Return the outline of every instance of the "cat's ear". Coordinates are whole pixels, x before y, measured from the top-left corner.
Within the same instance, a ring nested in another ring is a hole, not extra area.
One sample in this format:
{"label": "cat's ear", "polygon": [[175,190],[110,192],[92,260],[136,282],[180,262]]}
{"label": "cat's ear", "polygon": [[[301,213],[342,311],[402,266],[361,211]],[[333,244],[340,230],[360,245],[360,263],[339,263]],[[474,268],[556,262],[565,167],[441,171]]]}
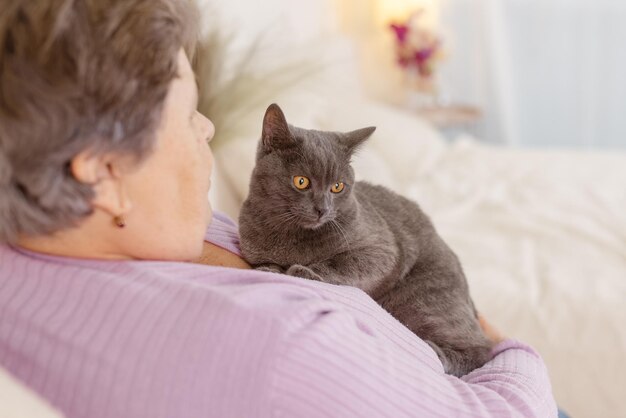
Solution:
{"label": "cat's ear", "polygon": [[290,133],[286,119],[281,109],[277,104],[273,103],[267,109],[263,120],[262,139],[264,149],[267,151],[274,149],[286,148],[293,145],[293,139]]}
{"label": "cat's ear", "polygon": [[376,129],[376,127],[368,127],[345,133],[341,137],[341,141],[347,150],[350,154],[354,153],[373,133]]}

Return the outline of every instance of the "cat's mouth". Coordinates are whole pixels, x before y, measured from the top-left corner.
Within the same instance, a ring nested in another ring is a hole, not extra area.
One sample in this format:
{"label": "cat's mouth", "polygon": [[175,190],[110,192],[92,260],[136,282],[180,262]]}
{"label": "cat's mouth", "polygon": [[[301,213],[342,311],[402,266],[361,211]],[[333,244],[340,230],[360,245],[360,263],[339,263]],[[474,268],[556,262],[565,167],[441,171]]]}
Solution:
{"label": "cat's mouth", "polygon": [[330,221],[330,216],[327,215],[320,218],[315,217],[311,217],[303,218],[300,224],[304,229],[307,229],[314,230],[318,229]]}
{"label": "cat's mouth", "polygon": [[306,229],[316,230],[322,226],[327,223],[327,220],[319,220],[319,221],[307,223],[303,223],[302,226]]}

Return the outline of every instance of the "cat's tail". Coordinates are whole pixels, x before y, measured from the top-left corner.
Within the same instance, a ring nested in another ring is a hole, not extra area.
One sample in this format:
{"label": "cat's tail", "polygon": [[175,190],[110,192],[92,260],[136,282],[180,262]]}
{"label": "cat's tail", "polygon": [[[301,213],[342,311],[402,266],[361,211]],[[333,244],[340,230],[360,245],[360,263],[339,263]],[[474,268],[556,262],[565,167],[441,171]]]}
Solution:
{"label": "cat's tail", "polygon": [[481,367],[491,359],[491,345],[488,341],[485,344],[461,348],[454,348],[446,346],[440,346],[430,341],[426,341],[434,350],[440,359],[444,367],[444,371],[449,374],[459,377],[463,376],[476,369]]}

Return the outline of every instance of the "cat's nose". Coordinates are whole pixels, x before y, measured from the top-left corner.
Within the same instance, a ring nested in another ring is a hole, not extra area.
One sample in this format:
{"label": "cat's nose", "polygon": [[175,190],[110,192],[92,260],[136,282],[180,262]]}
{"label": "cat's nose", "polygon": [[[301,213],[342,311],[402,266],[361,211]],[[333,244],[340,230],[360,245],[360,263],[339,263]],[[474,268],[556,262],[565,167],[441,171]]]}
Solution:
{"label": "cat's nose", "polygon": [[318,219],[320,219],[326,215],[329,211],[330,210],[326,207],[321,207],[323,208],[316,207],[315,209],[318,215]]}

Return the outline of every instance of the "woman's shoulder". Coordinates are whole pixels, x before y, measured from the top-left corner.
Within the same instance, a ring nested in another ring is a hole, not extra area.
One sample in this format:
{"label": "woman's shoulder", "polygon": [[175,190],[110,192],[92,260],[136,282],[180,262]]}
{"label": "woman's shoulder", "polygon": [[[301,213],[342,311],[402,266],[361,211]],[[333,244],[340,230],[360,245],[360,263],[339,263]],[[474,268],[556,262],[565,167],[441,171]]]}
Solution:
{"label": "woman's shoulder", "polygon": [[[403,350],[413,358],[428,349],[425,345],[419,349],[417,339],[360,290],[266,272],[171,262],[111,262],[67,264],[62,260],[44,259],[10,250],[11,254],[0,252],[0,305],[10,327],[0,327],[0,356],[13,371],[26,370],[25,384],[43,381],[53,382],[41,392],[45,396],[66,390],[81,399],[89,399],[95,391],[108,394],[122,410],[131,403],[123,393],[135,393],[142,386],[138,401],[156,414],[163,406],[153,394],[173,382],[195,402],[213,399],[213,404],[200,405],[198,410],[215,412],[220,405],[239,416],[250,416],[240,398],[250,399],[249,405],[265,405],[272,396],[269,392],[277,375],[291,376],[307,367],[294,359],[306,354],[305,364],[322,367],[361,346],[377,341],[382,345],[385,338],[402,343]],[[93,381],[83,364],[92,364],[100,378]],[[44,341],[37,350],[20,341]],[[203,395],[195,397],[191,393],[200,387]],[[56,380],[67,382],[57,388],[53,384]],[[115,389],[107,383],[114,380],[119,387]],[[24,338],[14,339],[19,332]]]}
{"label": "woman's shoulder", "polygon": [[219,246],[240,256],[240,244],[238,228],[237,224],[230,218],[226,215],[220,212],[214,212],[211,222],[205,234],[205,241],[212,243]]}
{"label": "woman's shoulder", "polygon": [[[224,406],[238,416],[251,416],[241,398],[249,400],[251,405],[262,405],[270,398],[265,389],[274,373],[272,363],[291,334],[318,313],[338,309],[338,302],[329,300],[322,284],[300,283],[301,279],[255,271],[181,263],[151,262],[68,263],[64,260],[40,258],[5,247],[0,251],[0,298],[5,326],[0,328],[0,357],[11,372],[18,373],[28,386],[45,381],[40,393],[48,399],[92,399],[97,392],[108,398],[123,411],[135,404],[144,405],[148,417],[167,407],[158,395],[162,388],[173,386],[180,389],[181,408],[191,402],[197,407],[185,416],[224,416],[216,411]],[[61,409],[71,410],[73,404],[62,404]],[[99,416],[95,409],[87,411],[89,416]]]}
{"label": "woman's shoulder", "polygon": [[[109,298],[112,308],[129,303],[136,306],[149,300],[158,300],[158,305],[187,305],[186,299],[201,300],[208,305],[205,309],[227,311],[231,314],[236,311],[243,316],[249,314],[258,319],[276,320],[280,322],[291,322],[301,316],[303,311],[319,305],[327,308],[333,304],[337,310],[343,305],[368,304],[369,297],[357,289],[344,286],[337,286],[274,273],[197,264],[185,262],[151,261],[113,261],[78,259],[41,254],[15,247],[0,246],[0,300],[9,304],[22,292],[27,299],[30,292],[47,290],[64,299],[65,304],[79,303],[87,300],[81,292],[94,297],[93,303]],[[225,233],[231,233],[232,220],[217,218],[209,232],[214,233],[222,228]],[[1,289],[8,290],[13,289],[15,293],[3,293]]]}
{"label": "woman's shoulder", "polygon": [[[0,305],[18,315],[18,309],[29,309],[29,305],[18,301],[32,299],[36,293],[54,295],[45,302],[51,306],[64,306],[87,311],[89,306],[108,304],[111,313],[123,308],[143,316],[159,315],[164,310],[179,312],[193,305],[207,314],[228,317],[228,322],[271,323],[273,327],[295,329],[323,313],[340,312],[355,316],[367,315],[380,318],[388,315],[368,296],[357,288],[333,285],[275,273],[181,262],[155,261],[113,261],[78,259],[40,254],[19,248],[3,246],[0,250]],[[219,234],[236,234],[236,224],[218,213],[207,233],[213,237]]]}

